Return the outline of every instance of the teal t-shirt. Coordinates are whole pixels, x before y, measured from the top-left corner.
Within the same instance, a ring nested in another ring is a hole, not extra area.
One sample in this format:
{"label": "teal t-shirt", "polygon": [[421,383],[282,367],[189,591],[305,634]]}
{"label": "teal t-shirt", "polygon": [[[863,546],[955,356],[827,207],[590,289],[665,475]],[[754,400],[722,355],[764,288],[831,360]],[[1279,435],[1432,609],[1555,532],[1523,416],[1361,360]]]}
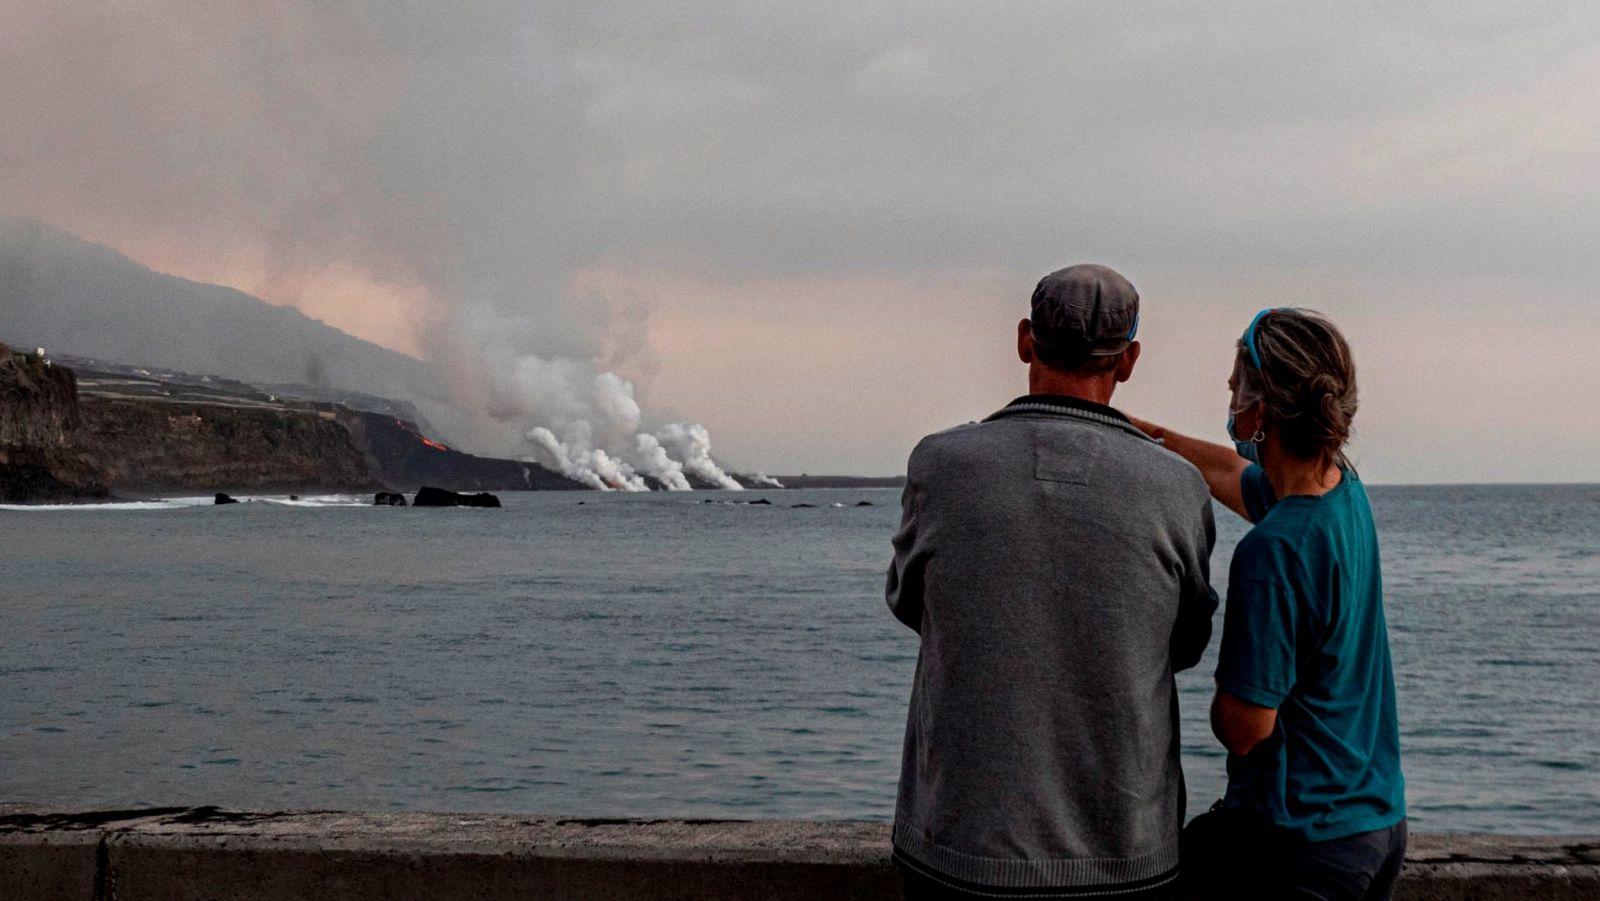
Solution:
{"label": "teal t-shirt", "polygon": [[1278,827],[1313,841],[1330,840],[1395,825],[1405,814],[1394,681],[1383,606],[1379,548],[1371,509],[1362,483],[1353,471],[1346,471],[1338,487],[1324,495],[1275,498],[1264,471],[1254,464],[1242,476],[1244,502],[1255,527],[1240,541],[1232,561],[1216,681],[1221,689],[1245,701],[1279,711],[1273,735],[1246,756],[1229,755],[1226,807],[1256,811]]}

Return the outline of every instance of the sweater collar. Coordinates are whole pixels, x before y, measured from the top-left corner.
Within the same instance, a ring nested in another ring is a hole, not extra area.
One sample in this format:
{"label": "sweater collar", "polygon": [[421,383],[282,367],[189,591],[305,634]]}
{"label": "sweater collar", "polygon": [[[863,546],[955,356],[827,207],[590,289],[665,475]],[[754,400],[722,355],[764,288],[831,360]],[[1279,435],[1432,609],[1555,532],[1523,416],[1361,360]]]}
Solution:
{"label": "sweater collar", "polygon": [[1053,415],[1094,422],[1118,428],[1137,436],[1150,440],[1148,436],[1131,422],[1126,415],[1110,406],[1067,395],[1034,394],[1017,398],[1005,407],[986,418],[985,422],[1020,415]]}
{"label": "sweater collar", "polygon": [[1071,395],[1049,394],[1029,394],[1013,400],[1006,409],[1022,406],[1045,405],[1093,413],[1114,418],[1131,424],[1130,420],[1121,412],[1113,407]]}

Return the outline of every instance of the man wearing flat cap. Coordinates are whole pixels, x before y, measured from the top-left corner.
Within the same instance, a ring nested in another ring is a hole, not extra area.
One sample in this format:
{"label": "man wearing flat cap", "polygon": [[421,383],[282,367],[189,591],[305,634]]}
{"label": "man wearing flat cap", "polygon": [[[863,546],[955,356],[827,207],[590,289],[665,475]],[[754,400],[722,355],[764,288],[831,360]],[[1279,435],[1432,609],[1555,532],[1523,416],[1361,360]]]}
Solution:
{"label": "man wearing flat cap", "polygon": [[886,593],[892,614],[920,635],[893,834],[894,852],[910,898],[1000,897],[1153,899],[1174,897],[1185,799],[1174,672],[1195,665],[1208,642],[1217,599],[1208,582],[1214,527],[1209,492],[1200,472],[1150,439],[1109,403],[1116,386],[1130,377],[1139,358],[1139,296],[1127,279],[1103,265],[1077,265],[1044,276],[1033,293],[1031,315],[1017,326],[1016,351],[1028,371],[1029,392],[983,420],[927,436],[912,453]]}

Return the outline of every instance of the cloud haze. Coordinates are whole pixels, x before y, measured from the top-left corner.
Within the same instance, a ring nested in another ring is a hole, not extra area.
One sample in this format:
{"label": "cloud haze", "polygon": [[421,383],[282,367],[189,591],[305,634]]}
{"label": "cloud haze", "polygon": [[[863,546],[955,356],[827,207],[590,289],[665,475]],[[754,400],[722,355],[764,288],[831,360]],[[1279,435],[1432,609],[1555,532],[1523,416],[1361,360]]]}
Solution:
{"label": "cloud haze", "polygon": [[37,216],[173,273],[237,286],[392,346],[434,358],[470,355],[485,320],[509,355],[566,360],[631,380],[643,409],[702,418],[735,464],[769,470],[895,471],[920,433],[982,415],[1024,388],[1008,339],[1035,278],[1069,261],[1098,260],[1123,268],[1146,296],[1146,359],[1119,403],[1219,438],[1228,344],[1258,306],[1290,302],[1319,307],[1350,330],[1366,380],[1358,457],[1371,479],[1600,479],[1592,453],[1600,425],[1576,413],[1600,387],[1597,234],[1600,230],[1600,8],[1574,4],[1469,2],[1311,7],[1252,1],[1202,9],[1186,3],[805,4],[178,2],[38,4],[1,0],[0,212]]}

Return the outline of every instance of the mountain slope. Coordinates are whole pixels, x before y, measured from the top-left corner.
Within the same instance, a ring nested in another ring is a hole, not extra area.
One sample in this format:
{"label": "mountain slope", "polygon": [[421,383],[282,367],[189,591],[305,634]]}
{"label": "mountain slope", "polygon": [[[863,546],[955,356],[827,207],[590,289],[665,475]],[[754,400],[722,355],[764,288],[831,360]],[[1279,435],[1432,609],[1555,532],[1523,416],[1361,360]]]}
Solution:
{"label": "mountain slope", "polygon": [[270,384],[302,383],[413,401],[435,423],[447,428],[454,419],[445,388],[433,369],[423,362],[357,338],[290,308],[271,305],[243,292],[157,273],[104,246],[92,244],[39,221],[0,217],[0,338],[78,355]]}

